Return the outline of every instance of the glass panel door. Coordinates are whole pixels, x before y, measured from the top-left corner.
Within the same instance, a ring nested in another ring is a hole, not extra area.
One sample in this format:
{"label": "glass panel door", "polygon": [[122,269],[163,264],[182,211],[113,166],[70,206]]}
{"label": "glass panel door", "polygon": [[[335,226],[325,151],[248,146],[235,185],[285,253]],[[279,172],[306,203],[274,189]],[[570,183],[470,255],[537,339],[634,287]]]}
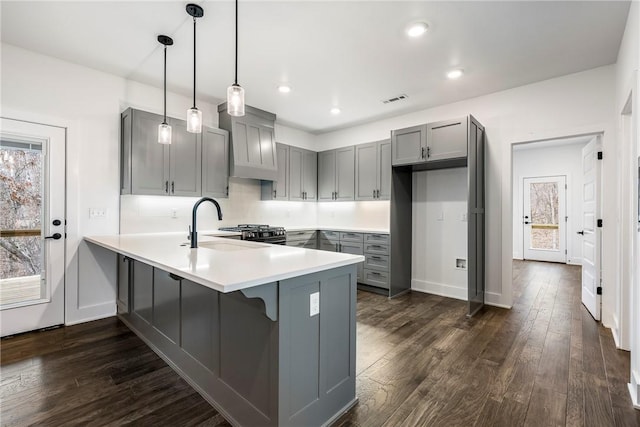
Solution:
{"label": "glass panel door", "polygon": [[63,128],[4,118],[0,119],[0,337],[53,326],[64,323],[65,221],[65,160],[66,130]]}
{"label": "glass panel door", "polygon": [[566,208],[565,194],[566,190],[566,176],[553,176],[551,177],[536,177],[523,179],[523,226],[524,258],[530,260],[558,262],[566,262],[566,216],[565,212]]}

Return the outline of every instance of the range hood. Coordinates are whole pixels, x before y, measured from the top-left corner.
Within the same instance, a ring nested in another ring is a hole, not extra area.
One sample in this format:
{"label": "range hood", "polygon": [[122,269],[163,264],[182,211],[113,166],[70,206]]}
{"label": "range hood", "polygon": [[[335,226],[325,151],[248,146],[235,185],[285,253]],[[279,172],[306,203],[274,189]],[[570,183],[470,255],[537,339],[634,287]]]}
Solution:
{"label": "range hood", "polygon": [[230,176],[272,181],[276,180],[278,171],[276,145],[274,126],[277,115],[249,106],[245,106],[245,115],[241,117],[230,116],[227,112],[227,102],[218,105],[219,119],[219,127],[226,130],[230,133]]}

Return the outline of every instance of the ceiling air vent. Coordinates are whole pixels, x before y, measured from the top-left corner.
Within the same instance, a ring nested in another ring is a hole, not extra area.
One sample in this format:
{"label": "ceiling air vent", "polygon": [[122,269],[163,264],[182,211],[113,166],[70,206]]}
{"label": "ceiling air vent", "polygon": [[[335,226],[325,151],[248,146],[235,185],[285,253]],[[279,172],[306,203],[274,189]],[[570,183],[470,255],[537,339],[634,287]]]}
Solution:
{"label": "ceiling air vent", "polygon": [[403,100],[408,98],[408,96],[404,94],[403,94],[381,101],[385,104],[391,103]]}

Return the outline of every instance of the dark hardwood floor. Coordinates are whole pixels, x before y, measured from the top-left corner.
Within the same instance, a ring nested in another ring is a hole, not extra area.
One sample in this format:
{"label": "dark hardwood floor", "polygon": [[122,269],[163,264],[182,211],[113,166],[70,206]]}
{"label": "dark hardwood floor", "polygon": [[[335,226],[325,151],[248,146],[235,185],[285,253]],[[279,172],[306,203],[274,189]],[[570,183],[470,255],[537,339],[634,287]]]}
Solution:
{"label": "dark hardwood floor", "polygon": [[[531,425],[640,426],[640,412],[632,408],[626,387],[629,371],[629,354],[616,349],[610,333],[591,318],[580,303],[580,268],[546,263],[515,262],[514,267],[514,306],[512,311],[488,307],[474,319],[465,319],[465,302],[415,292],[393,300],[365,292],[358,292],[358,323],[357,392],[360,402],[336,422],[334,426],[506,426]],[[111,318],[75,326],[17,336],[0,341],[0,422],[2,426],[56,425],[230,425],[116,318]]]}

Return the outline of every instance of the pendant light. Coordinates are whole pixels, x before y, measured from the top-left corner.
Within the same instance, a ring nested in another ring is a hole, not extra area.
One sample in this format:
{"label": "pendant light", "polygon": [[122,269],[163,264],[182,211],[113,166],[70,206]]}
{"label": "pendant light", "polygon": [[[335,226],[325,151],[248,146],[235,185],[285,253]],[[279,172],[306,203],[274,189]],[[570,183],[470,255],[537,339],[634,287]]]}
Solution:
{"label": "pendant light", "polygon": [[238,117],[245,115],[244,90],[237,82],[238,66],[238,0],[235,0],[235,76],[234,83],[228,87],[227,94],[227,110],[229,115]]}
{"label": "pendant light", "polygon": [[160,35],[156,38],[164,47],[164,118],[162,123],[158,127],[158,143],[163,144],[171,144],[172,130],[171,126],[167,122],[167,117],[166,113],[167,105],[166,97],[167,91],[166,85],[167,79],[166,66],[167,68],[167,46],[173,45],[173,41],[172,38],[165,35]]}
{"label": "pendant light", "polygon": [[193,17],[194,56],[193,57],[193,107],[187,110],[187,131],[193,133],[202,133],[202,113],[196,106],[196,18],[201,18],[204,14],[202,7],[196,4],[188,4],[185,9],[189,15]]}

